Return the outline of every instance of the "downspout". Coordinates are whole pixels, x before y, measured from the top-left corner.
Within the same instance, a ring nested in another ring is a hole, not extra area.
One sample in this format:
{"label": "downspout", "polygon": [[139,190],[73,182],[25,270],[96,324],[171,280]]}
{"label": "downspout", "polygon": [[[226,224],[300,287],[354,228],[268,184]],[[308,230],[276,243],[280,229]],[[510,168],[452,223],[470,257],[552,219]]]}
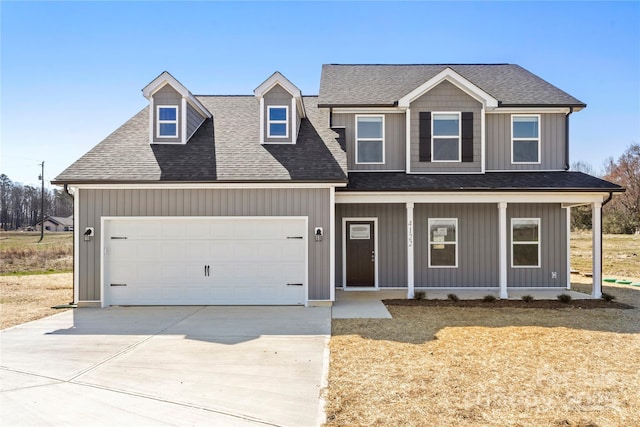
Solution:
{"label": "downspout", "polygon": [[569,117],[573,112],[573,107],[569,107],[569,111],[565,116],[565,170],[569,170],[570,168],[569,155]]}
{"label": "downspout", "polygon": [[[69,305],[75,307],[75,289],[78,284],[75,283],[75,253],[76,249],[75,244],[75,234],[79,231],[74,228],[74,232],[72,248],[73,252],[72,261],[72,267],[73,275],[72,273],[73,280],[72,278],[73,283],[72,290],[73,294],[72,295],[72,299]],[[73,203],[75,203],[75,197],[70,193],[69,189],[68,184],[64,184],[64,190],[67,195],[71,197]],[[76,219],[74,217],[74,225]],[[75,210],[72,211],[75,212]]]}
{"label": "downspout", "polygon": [[607,199],[603,201],[602,206],[601,204],[600,225],[600,234],[601,232],[600,241],[601,241],[600,248],[600,265],[602,269],[603,263],[603,247],[602,242],[603,226],[602,228],[603,220],[603,216],[604,206],[611,201],[613,196],[613,192],[609,192],[609,195]]}

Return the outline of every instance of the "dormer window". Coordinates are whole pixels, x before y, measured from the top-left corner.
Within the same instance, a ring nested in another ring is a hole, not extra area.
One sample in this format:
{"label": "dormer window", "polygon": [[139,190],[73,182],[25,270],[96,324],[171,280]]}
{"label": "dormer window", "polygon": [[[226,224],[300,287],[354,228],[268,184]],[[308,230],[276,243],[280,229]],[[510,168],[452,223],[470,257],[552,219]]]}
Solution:
{"label": "dormer window", "polygon": [[267,138],[289,138],[288,106],[268,106],[268,133]]}
{"label": "dormer window", "polygon": [[178,135],[178,106],[157,106],[157,116],[158,120],[157,127],[157,138],[176,138]]}

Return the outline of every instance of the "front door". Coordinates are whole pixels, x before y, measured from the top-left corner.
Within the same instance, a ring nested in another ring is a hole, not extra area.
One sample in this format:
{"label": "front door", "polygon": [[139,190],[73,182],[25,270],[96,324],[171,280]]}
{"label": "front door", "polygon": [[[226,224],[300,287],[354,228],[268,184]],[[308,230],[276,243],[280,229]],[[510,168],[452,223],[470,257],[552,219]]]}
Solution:
{"label": "front door", "polygon": [[348,221],[346,224],[346,287],[375,287],[375,240],[374,231],[375,229],[373,221]]}

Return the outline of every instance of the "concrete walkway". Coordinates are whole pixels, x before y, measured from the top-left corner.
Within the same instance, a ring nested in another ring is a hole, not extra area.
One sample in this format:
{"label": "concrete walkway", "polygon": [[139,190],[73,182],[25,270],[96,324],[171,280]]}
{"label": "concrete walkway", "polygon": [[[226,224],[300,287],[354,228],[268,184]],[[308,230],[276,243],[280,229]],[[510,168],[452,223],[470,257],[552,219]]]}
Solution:
{"label": "concrete walkway", "polygon": [[186,425],[256,426],[260,425],[315,426],[321,422],[323,415],[320,396],[326,381],[330,327],[330,308],[269,307],[116,307],[107,309],[78,309],[1,331],[0,418],[2,425],[57,426]]}

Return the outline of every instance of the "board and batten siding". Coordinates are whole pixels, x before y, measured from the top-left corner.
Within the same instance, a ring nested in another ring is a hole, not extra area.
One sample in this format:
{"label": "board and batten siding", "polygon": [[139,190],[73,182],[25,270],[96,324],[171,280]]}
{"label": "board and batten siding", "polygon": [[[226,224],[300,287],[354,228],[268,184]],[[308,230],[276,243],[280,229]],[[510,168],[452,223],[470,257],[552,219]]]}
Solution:
{"label": "board and batten siding", "polygon": [[512,164],[511,159],[511,120],[512,114],[486,114],[486,139],[487,171],[518,170],[564,170],[566,162],[566,115],[559,113],[550,113],[540,114],[540,164]]}
{"label": "board and batten siding", "polygon": [[[508,265],[508,272],[507,281],[509,287],[567,287],[567,238],[566,210],[558,204],[508,204],[507,209],[508,245],[507,249]],[[511,218],[540,218],[540,268],[511,268]],[[557,279],[552,279],[552,272],[557,272]]]}
{"label": "board and batten siding", "polygon": [[[153,109],[152,113],[153,123],[153,141],[158,142],[181,142],[182,120],[182,96],[168,84],[167,84],[153,94]],[[163,105],[177,106],[177,138],[157,138],[157,107]]]}
{"label": "board and batten siding", "polygon": [[[313,300],[326,300],[330,299],[329,278],[329,245],[333,244],[333,238],[328,232],[330,224],[330,198],[329,189],[79,189],[79,198],[80,207],[79,231],[89,227],[95,227],[95,237],[87,243],[81,239],[79,247],[79,296],[79,301],[96,301],[100,299],[101,221],[102,216],[148,216],[152,217],[173,216],[308,216],[308,247],[309,251],[308,268],[308,299]],[[317,243],[313,237],[314,227],[322,227],[326,231],[323,241]]]}
{"label": "board and batten siding", "polygon": [[406,155],[405,147],[406,145],[406,122],[405,113],[375,114],[384,116],[385,135],[384,134],[385,154],[385,164],[356,164],[355,140],[356,130],[355,114],[345,113],[333,113],[332,120],[332,126],[340,127],[345,126],[345,139],[347,152],[348,170],[353,171],[367,171],[384,170],[405,171]]}
{"label": "board and batten siding", "polygon": [[[410,152],[411,172],[428,172],[432,173],[449,172],[481,172],[481,104],[448,81],[444,81],[414,101],[410,105],[410,141],[411,145]],[[420,112],[473,112],[473,162],[419,162],[419,146]]]}
{"label": "board and batten siding", "polygon": [[187,102],[187,140],[190,139],[193,134],[199,127],[202,123],[205,118],[198,112],[189,104]]}
{"label": "board and batten siding", "polygon": [[[415,204],[414,211],[414,253],[415,288],[428,287],[498,287],[498,209],[496,204],[462,204]],[[458,218],[458,268],[428,268],[429,235],[428,218]]]}
{"label": "board and batten siding", "polygon": [[405,204],[336,204],[336,240],[335,244],[336,262],[336,286],[343,286],[343,264],[342,243],[343,235],[342,224],[343,218],[376,217],[378,222],[378,285],[382,288],[407,287],[407,253],[406,210]]}
{"label": "board and batten siding", "polygon": [[[264,101],[264,134],[265,142],[280,143],[292,142],[292,136],[294,131],[293,126],[292,113],[292,95],[278,84],[276,85],[263,95]],[[268,106],[286,106],[288,109],[288,138],[268,138]],[[298,121],[296,117],[296,126]]]}

